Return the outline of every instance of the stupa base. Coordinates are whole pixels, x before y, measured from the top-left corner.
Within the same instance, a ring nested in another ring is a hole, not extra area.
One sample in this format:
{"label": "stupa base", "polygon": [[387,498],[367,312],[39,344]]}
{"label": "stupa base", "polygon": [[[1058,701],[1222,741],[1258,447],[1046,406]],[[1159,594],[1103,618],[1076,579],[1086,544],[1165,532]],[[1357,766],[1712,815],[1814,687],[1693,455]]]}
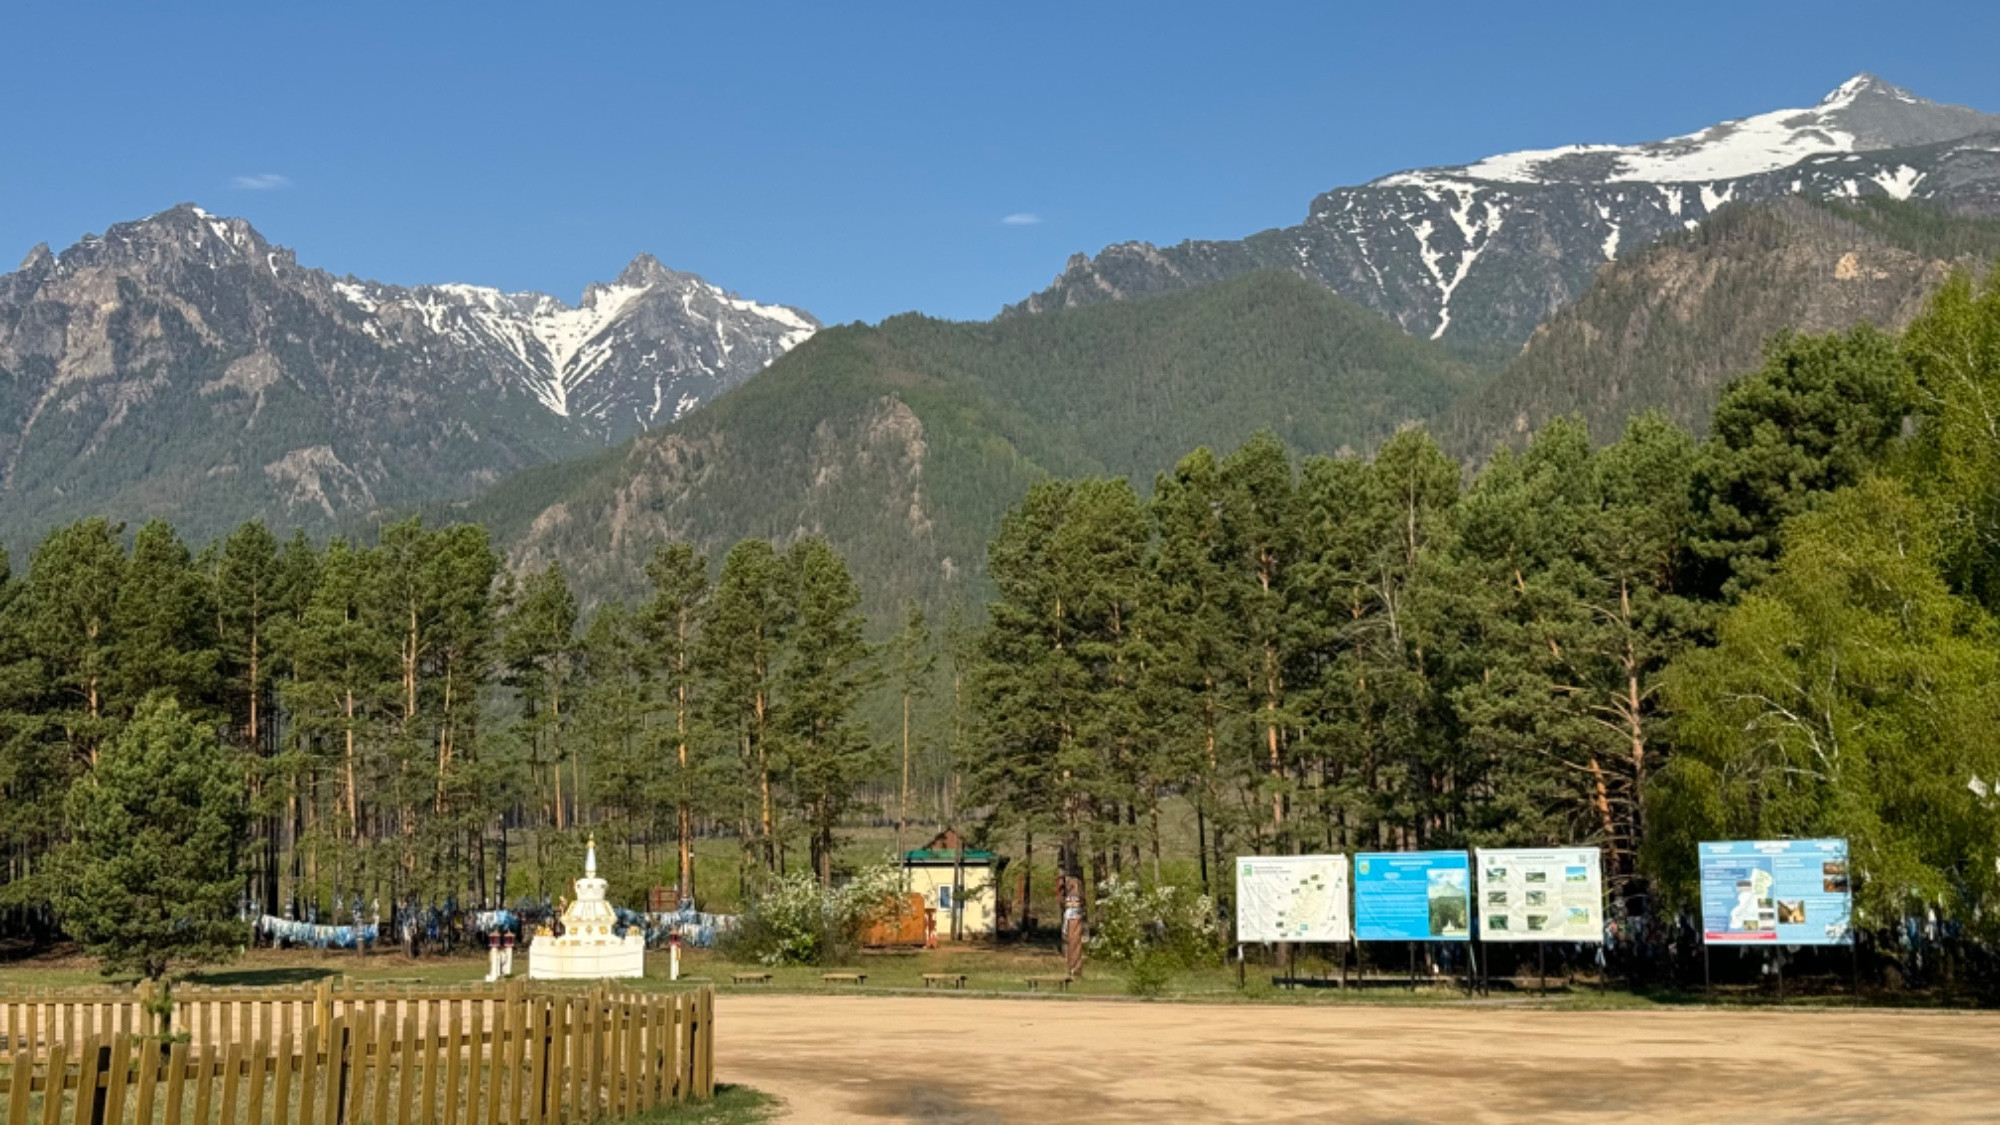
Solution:
{"label": "stupa base", "polygon": [[536,937],[529,950],[529,978],[535,980],[586,980],[638,978],[644,976],[644,939],[633,934],[625,939],[608,942],[578,942],[573,944],[561,938]]}

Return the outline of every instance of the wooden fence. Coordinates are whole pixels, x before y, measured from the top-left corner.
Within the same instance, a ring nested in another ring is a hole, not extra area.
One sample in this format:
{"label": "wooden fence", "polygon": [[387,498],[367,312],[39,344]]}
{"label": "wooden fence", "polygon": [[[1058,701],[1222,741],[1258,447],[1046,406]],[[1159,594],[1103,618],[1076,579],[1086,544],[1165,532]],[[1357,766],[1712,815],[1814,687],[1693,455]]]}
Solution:
{"label": "wooden fence", "polygon": [[177,989],[168,1006],[147,988],[0,994],[0,1125],[351,1125],[545,1125],[622,1118],[664,1103],[709,1097],[713,1091],[713,996],[709,990],[665,995],[533,989],[517,982],[504,986],[411,989],[325,984],[288,989]]}

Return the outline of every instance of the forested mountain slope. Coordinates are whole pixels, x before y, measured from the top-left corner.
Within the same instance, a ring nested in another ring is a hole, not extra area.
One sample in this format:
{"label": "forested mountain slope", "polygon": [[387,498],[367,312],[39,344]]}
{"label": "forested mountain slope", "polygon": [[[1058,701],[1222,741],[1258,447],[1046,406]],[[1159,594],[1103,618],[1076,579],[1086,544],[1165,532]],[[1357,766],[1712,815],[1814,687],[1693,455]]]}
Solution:
{"label": "forested mountain slope", "polygon": [[1047,474],[1128,474],[1145,481],[1197,444],[1232,445],[1265,428],[1304,452],[1361,450],[1405,423],[1436,412],[1480,377],[1378,317],[1290,274],[1264,273],[1159,298],[986,323],[950,323],[913,315],[824,331],[763,373],[665,430],[644,435],[622,451],[520,474],[475,500],[462,515],[489,523],[521,567],[560,559],[581,588],[598,595],[630,592],[652,548],[675,538],[717,553],[742,537],[766,537],[783,544],[807,533],[823,533],[847,556],[876,608],[908,595],[932,600],[960,589],[983,568],[986,541],[1029,483]]}
{"label": "forested mountain slope", "polygon": [[1517,442],[1554,417],[1581,415],[1600,444],[1616,439],[1629,416],[1657,407],[1698,435],[1705,431],[1720,390],[1728,381],[1756,367],[1767,343],[1783,332],[1821,333],[1865,323],[1900,331],[1956,267],[1979,272],[2000,256],[2000,222],[1951,217],[1931,207],[1881,199],[1842,205],[1794,197],[1726,208],[1695,231],[1670,236],[1639,254],[1606,266],[1585,295],[1538,330],[1514,362],[1438,416],[1431,427],[1447,450],[1463,460],[1483,459],[1501,442]]}

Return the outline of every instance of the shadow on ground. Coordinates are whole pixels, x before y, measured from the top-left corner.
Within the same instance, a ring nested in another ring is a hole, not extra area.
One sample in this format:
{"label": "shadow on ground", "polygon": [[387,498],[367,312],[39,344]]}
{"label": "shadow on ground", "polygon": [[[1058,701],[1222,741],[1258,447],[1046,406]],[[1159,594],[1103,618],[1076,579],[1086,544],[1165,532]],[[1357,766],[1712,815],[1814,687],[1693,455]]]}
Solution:
{"label": "shadow on ground", "polygon": [[908,1086],[870,1098],[853,1108],[853,1112],[865,1116],[933,1125],[1004,1125],[1004,1118],[995,1110],[966,1103],[947,1090],[926,1086]]}

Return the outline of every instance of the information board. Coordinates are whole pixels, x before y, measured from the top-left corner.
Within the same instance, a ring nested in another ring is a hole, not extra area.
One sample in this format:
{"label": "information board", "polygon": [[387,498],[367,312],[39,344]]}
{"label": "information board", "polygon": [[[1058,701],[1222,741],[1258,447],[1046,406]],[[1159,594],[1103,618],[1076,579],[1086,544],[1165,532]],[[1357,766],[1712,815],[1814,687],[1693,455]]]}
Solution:
{"label": "information board", "polygon": [[1344,942],[1350,939],[1349,888],[1349,862],[1345,855],[1238,857],[1236,864],[1237,942]]}
{"label": "information board", "polygon": [[1360,853],[1355,860],[1355,925],[1358,938],[1363,941],[1428,940],[1464,941],[1470,938],[1470,873],[1467,853],[1457,852]]}
{"label": "information board", "polygon": [[1600,849],[1592,847],[1540,849],[1479,849],[1476,856],[1480,937],[1485,941],[1537,941],[1602,942],[1604,938],[1603,898]]}
{"label": "information board", "polygon": [[1766,942],[1805,945],[1843,945],[1851,943],[1851,884],[1847,841],[1838,839],[1716,842],[1699,844],[1699,869],[1704,937],[1708,943]]}

